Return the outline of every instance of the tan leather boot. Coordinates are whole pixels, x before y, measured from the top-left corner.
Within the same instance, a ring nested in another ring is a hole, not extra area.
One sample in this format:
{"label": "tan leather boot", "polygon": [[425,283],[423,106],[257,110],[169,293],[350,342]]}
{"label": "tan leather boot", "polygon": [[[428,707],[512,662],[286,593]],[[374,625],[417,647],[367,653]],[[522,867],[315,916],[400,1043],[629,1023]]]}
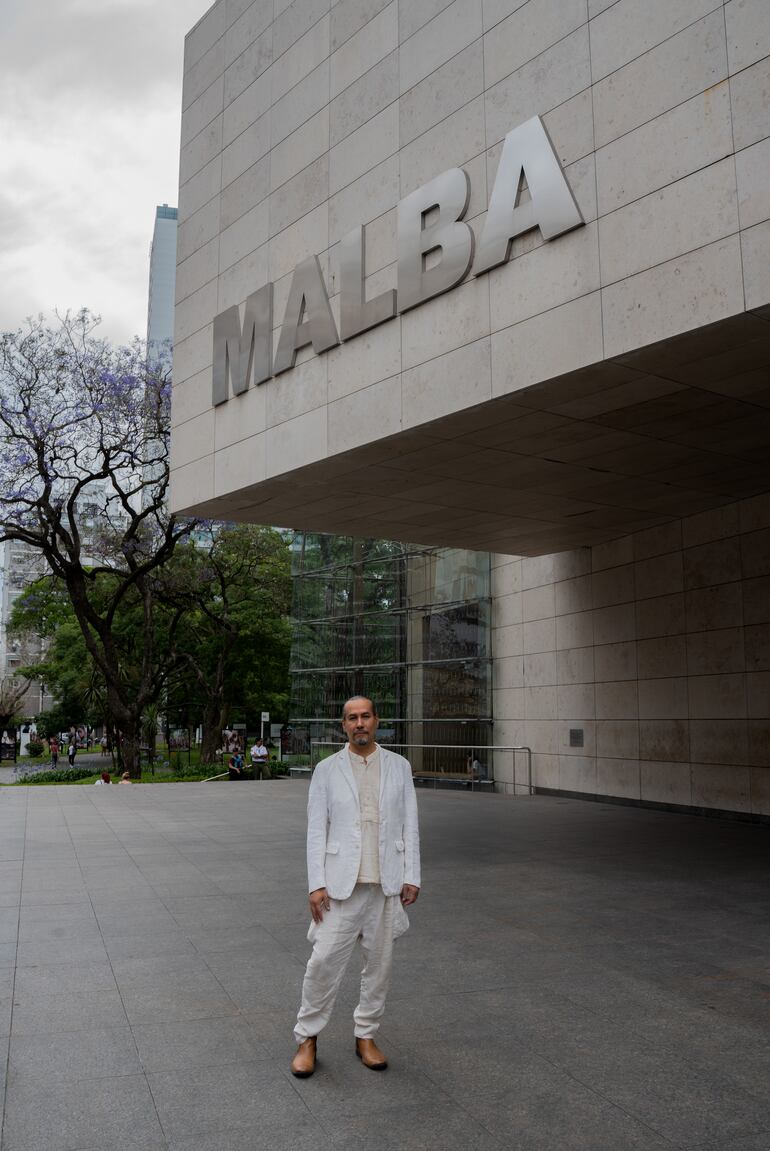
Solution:
{"label": "tan leather boot", "polygon": [[379,1049],[373,1039],[356,1037],[356,1053],[366,1067],[373,1070],[382,1070],[388,1067],[387,1059]]}
{"label": "tan leather boot", "polygon": [[309,1077],[314,1073],[316,1061],[316,1051],[317,1041],[315,1036],[307,1038],[300,1043],[296,1053],[291,1063],[291,1071],[294,1076],[299,1077]]}

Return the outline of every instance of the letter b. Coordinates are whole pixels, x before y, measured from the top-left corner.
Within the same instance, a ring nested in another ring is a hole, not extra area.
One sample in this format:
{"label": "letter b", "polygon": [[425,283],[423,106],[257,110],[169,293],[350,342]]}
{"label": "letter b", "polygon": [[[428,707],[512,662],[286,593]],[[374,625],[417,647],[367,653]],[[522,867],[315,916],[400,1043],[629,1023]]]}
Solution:
{"label": "letter b", "polygon": [[[464,278],[473,259],[474,237],[470,226],[461,221],[469,202],[470,186],[467,174],[460,168],[453,167],[400,201],[398,208],[398,305],[402,312],[452,288]],[[429,268],[425,267],[426,257],[440,250],[440,259]],[[428,216],[437,211],[437,218],[428,223]]]}

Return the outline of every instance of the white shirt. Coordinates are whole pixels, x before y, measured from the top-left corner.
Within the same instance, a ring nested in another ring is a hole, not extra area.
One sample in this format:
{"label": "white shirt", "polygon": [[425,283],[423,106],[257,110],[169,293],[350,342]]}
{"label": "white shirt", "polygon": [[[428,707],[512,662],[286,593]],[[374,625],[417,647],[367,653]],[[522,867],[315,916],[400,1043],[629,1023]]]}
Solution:
{"label": "white shirt", "polygon": [[357,879],[358,883],[380,883],[379,848],[379,794],[380,784],[379,747],[375,746],[374,752],[367,758],[358,756],[348,744],[348,753],[359,796],[360,817],[362,841],[361,862]]}

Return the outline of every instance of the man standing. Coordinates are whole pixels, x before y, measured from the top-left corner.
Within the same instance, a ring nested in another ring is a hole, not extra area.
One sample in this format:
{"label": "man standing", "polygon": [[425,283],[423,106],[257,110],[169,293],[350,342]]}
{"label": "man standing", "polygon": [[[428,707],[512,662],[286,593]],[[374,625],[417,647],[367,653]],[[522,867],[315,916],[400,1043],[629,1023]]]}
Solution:
{"label": "man standing", "polygon": [[258,737],[250,750],[250,756],[254,773],[254,779],[262,778],[265,766],[268,762],[269,756],[268,748],[264,744],[262,739]]}
{"label": "man standing", "polygon": [[390,978],[393,941],[409,927],[403,908],[416,902],[421,887],[417,807],[410,764],[404,758],[381,747],[374,741],[379,720],[372,700],[355,696],[344,704],[342,726],[349,741],[342,750],[319,763],[312,777],[308,802],[307,852],[309,899],[312,922],[308,937],[314,945],[305,973],[301,1003],[294,1034],[299,1045],[291,1065],[293,1075],[306,1078],[315,1071],[317,1036],[328,1022],[342,977],[356,941],[360,937],[364,956],[359,1002],[354,1012],[355,1052],[368,1069],[383,1070],[388,1062],[375,1043]]}

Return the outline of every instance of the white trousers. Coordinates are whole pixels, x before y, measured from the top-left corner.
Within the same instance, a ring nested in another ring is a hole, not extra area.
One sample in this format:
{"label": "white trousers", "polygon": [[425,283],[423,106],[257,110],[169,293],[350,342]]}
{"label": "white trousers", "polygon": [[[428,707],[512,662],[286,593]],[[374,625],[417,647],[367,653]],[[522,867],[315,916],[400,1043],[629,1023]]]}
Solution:
{"label": "white trousers", "polygon": [[312,925],[309,935],[314,944],[304,977],[301,1004],[294,1033],[297,1042],[320,1033],[329,1021],[339,987],[357,939],[361,940],[364,962],[361,978],[359,1002],[354,1012],[354,1035],[360,1038],[372,1038],[378,1030],[390,981],[396,904],[400,905],[398,896],[385,896],[380,884],[357,884],[349,898],[341,901],[330,899],[330,910],[325,912],[321,923]]}

